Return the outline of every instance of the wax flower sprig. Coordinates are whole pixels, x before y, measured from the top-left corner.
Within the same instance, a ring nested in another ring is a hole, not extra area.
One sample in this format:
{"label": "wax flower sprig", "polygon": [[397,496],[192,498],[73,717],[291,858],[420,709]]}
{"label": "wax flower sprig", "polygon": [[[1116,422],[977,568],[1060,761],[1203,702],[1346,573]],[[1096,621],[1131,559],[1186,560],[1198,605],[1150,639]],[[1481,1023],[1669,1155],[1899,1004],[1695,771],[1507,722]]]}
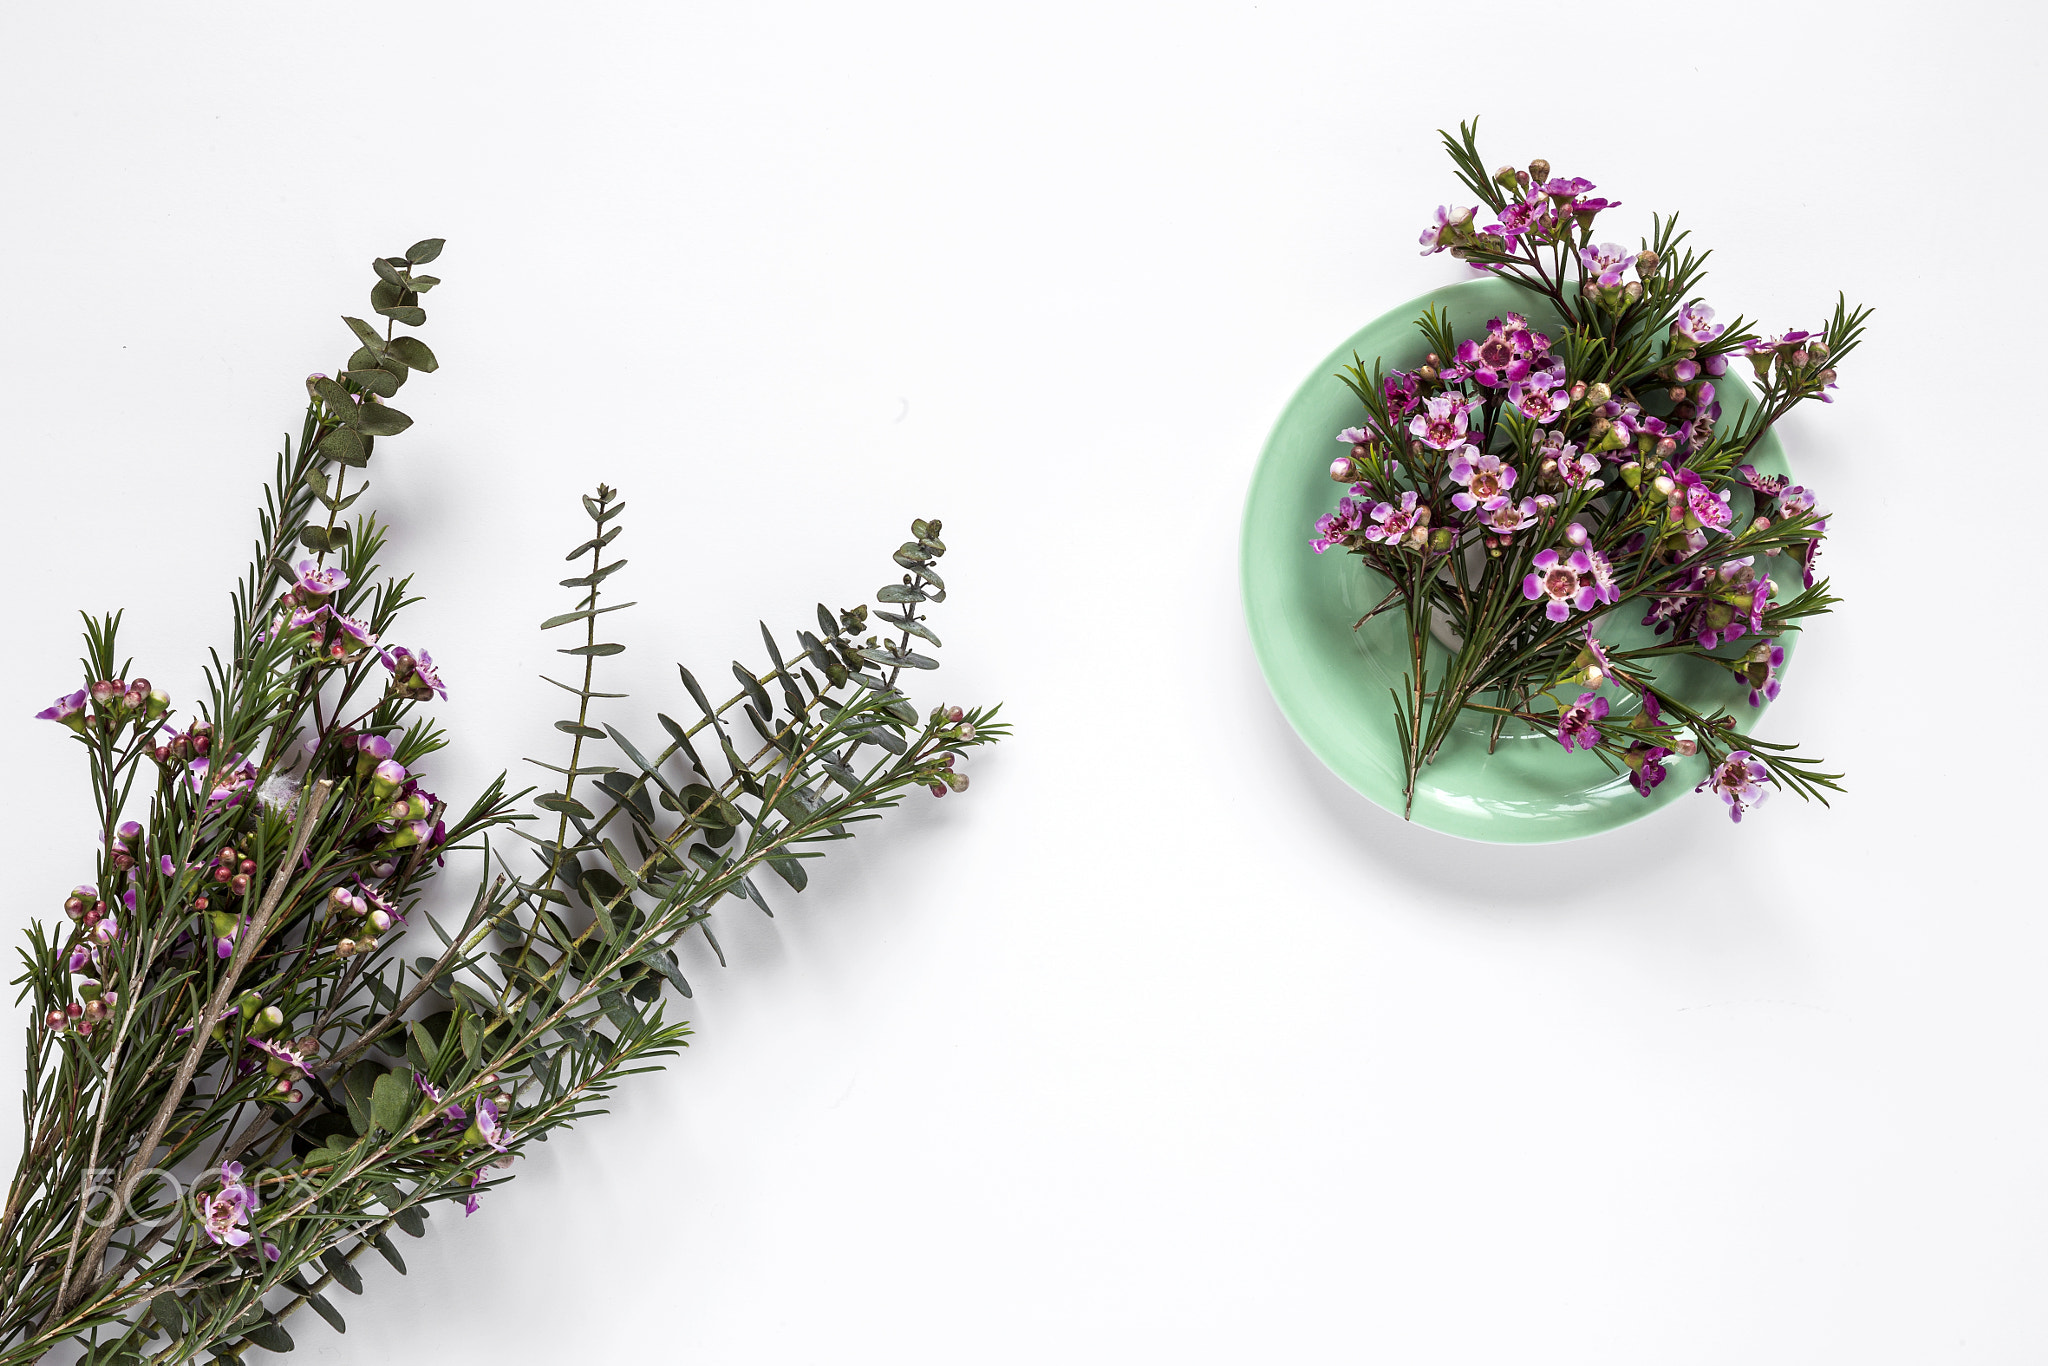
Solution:
{"label": "wax flower sprig", "polygon": [[[93,790],[99,852],[93,875],[62,898],[62,916],[32,921],[17,983],[29,1008],[22,1155],[0,1216],[0,1366],[32,1363],[62,1344],[99,1366],[292,1349],[285,1319],[305,1307],[342,1329],[333,1289],[364,1293],[358,1260],[372,1251],[403,1273],[393,1232],[420,1237],[434,1209],[476,1210],[529,1147],[588,1114],[619,1081],[683,1047],[690,1030],[666,1012],[691,991],[678,946],[694,931],[718,954],[711,915],[726,898],[768,910],[762,874],[803,891],[811,859],[922,788],[938,796],[968,788],[963,758],[1008,734],[994,709],[914,706],[898,681],[939,667],[926,605],[945,601],[940,522],[915,520],[876,608],[818,609],[816,630],[762,634],[767,666],[732,665],[738,692],[717,702],[679,665],[694,721],[659,715],[660,746],[599,718],[622,694],[595,690],[597,668],[626,647],[599,630],[632,602],[610,602],[624,505],[607,485],[585,497],[568,608],[540,625],[570,635],[572,713],[554,724],[567,746],[533,812],[497,778],[459,814],[426,785],[444,734],[422,711],[449,696],[440,663],[398,635],[411,580],[378,576],[386,532],[372,516],[344,515],[368,489],[359,472],[412,421],[385,401],[440,362],[417,336],[438,238],[376,262],[370,305],[384,325],[345,318],[357,347],[337,375],[313,375],[300,439],[286,444],[258,511],[256,553],[232,600],[232,630],[188,716],[118,655],[119,616],[87,617],[83,685],[40,712],[79,744]],[[483,865],[474,893],[444,922],[422,900],[447,860],[467,853]],[[506,834],[532,847],[508,858]]]}
{"label": "wax flower sprig", "polygon": [[[1823,802],[1840,780],[1790,745],[1755,738],[1727,708],[1694,709],[1670,679],[1680,658],[1732,675],[1754,709],[1780,694],[1785,635],[1838,602],[1814,570],[1827,520],[1812,491],[1755,466],[1757,444],[1779,419],[1805,400],[1831,402],[1839,365],[1857,348],[1869,310],[1838,303],[1824,326],[1763,337],[1741,318],[1722,323],[1696,293],[1705,266],[1673,216],[1652,216],[1652,232],[1633,249],[1605,240],[1602,216],[1619,207],[1583,177],[1556,175],[1546,160],[1486,172],[1472,123],[1443,138],[1459,178],[1479,203],[1438,209],[1420,244],[1526,290],[1531,304],[1464,331],[1434,306],[1418,320],[1423,361],[1406,370],[1355,357],[1342,376],[1364,408],[1329,473],[1348,489],[1316,524],[1313,549],[1351,552],[1389,583],[1385,597],[1358,624],[1398,608],[1406,620],[1405,676],[1394,700],[1410,812],[1418,777],[1470,715],[1482,722],[1490,749],[1511,731],[1553,736],[1563,754],[1589,752],[1646,797],[1682,762],[1701,761],[1698,789],[1719,796],[1735,821],[1779,787]],[[1757,398],[1726,413],[1716,383],[1739,358],[1755,373]],[[1639,615],[1649,643],[1621,647],[1618,624]],[[1800,589],[1781,592],[1772,563],[1792,565]],[[1431,638],[1449,639],[1440,663]]]}

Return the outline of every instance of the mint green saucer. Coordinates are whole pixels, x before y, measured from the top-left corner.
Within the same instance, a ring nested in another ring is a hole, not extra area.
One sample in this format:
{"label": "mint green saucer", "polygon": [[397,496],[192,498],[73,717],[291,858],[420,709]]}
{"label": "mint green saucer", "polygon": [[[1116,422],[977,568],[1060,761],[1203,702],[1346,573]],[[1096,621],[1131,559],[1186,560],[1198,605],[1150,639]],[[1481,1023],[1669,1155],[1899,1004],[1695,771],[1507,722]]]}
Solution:
{"label": "mint green saucer", "polygon": [[[1397,817],[1403,806],[1401,760],[1390,694],[1403,677],[1407,642],[1398,613],[1387,613],[1354,633],[1353,624],[1385,595],[1389,584],[1355,557],[1335,551],[1319,556],[1310,547],[1316,517],[1332,510],[1344,490],[1327,476],[1340,429],[1357,424],[1364,410],[1337,375],[1355,352],[1369,365],[1377,355],[1389,369],[1419,366],[1427,347],[1412,324],[1431,303],[1448,311],[1453,331],[1462,340],[1504,312],[1521,311],[1540,326],[1556,317],[1541,300],[1507,282],[1488,278],[1434,290],[1379,317],[1331,353],[1295,395],[1277,422],[1250,483],[1241,539],[1241,586],[1251,637],[1268,686],[1300,738],[1339,778]],[[1667,759],[1668,779],[1646,799],[1589,752],[1565,753],[1552,736],[1504,736],[1494,753],[1487,754],[1487,728],[1474,715],[1420,774],[1412,810],[1414,822],[1459,837],[1494,843],[1547,843],[1585,837],[1629,823],[1690,793],[1706,772],[1699,757]],[[1746,731],[1759,710],[1747,706],[1747,689],[1724,670],[1685,658],[1665,663],[1659,679],[1696,709],[1726,708],[1739,714]],[[1642,601],[1632,599],[1602,617],[1598,629],[1602,641],[1626,649],[1650,643]],[[1757,400],[1733,366],[1714,382],[1727,421]],[[1790,474],[1775,434],[1766,434],[1750,461],[1763,473]],[[1781,598],[1799,591],[1799,568],[1782,555],[1769,561]],[[1443,667],[1443,647],[1433,645],[1433,670]],[[1797,632],[1782,638],[1789,660]]]}

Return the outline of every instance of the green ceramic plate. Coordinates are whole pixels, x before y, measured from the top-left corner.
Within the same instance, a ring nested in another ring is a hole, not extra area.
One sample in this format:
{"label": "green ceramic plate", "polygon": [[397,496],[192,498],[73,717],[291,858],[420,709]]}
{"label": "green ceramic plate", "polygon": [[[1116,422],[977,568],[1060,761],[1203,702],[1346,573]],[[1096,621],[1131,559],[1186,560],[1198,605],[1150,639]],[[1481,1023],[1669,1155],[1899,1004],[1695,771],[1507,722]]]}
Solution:
{"label": "green ceramic plate", "polygon": [[[1247,500],[1241,542],[1241,583],[1250,632],[1266,681],[1281,709],[1304,742],[1338,776],[1381,807],[1398,815],[1403,807],[1401,763],[1391,695],[1405,672],[1406,641],[1398,614],[1388,613],[1354,633],[1353,623],[1385,595],[1388,582],[1345,553],[1315,554],[1310,545],[1315,519],[1333,508],[1342,490],[1327,477],[1340,429],[1356,424],[1363,408],[1336,374],[1354,355],[1395,368],[1414,369],[1427,349],[1413,323],[1431,303],[1447,310],[1457,336],[1472,335],[1490,318],[1518,310],[1539,321],[1556,315],[1532,307],[1532,296],[1503,280],[1479,280],[1432,291],[1372,322],[1327,357],[1283,411],[1260,459]],[[1551,736],[1506,736],[1489,755],[1485,728],[1476,718],[1450,739],[1419,780],[1411,819],[1446,834],[1496,843],[1543,843],[1579,838],[1624,825],[1688,794],[1705,774],[1702,759],[1669,759],[1667,781],[1645,799],[1591,753],[1565,753]],[[1745,689],[1728,672],[1690,659],[1667,662],[1660,680],[1698,709],[1723,706],[1752,718]],[[1600,621],[1601,640],[1626,649],[1650,642],[1640,601],[1622,603]],[[1756,397],[1733,368],[1715,383],[1728,418]],[[1775,435],[1767,434],[1751,460],[1762,473],[1789,473]],[[1770,562],[1781,596],[1798,590],[1798,568],[1781,555]],[[1790,656],[1796,632],[1782,640]]]}

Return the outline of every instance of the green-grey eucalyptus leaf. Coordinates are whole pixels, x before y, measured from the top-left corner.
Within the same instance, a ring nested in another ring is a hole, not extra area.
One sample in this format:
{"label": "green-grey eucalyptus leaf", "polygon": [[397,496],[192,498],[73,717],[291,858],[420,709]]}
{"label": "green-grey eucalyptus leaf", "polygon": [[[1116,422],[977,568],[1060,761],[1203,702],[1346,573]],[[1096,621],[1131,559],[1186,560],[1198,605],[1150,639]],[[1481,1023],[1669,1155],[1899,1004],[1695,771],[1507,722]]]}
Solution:
{"label": "green-grey eucalyptus leaf", "polygon": [[315,1292],[307,1291],[306,1301],[324,1321],[338,1333],[346,1333],[346,1323],[343,1317],[325,1297]]}
{"label": "green-grey eucalyptus leaf", "polygon": [[421,340],[412,336],[398,336],[389,341],[389,350],[408,366],[426,373],[432,373],[438,369],[438,360],[433,351]]}
{"label": "green-grey eucalyptus leaf", "polygon": [[345,371],[345,378],[363,390],[383,398],[388,398],[395,394],[401,383],[400,377],[391,371],[379,367],[367,369]]}
{"label": "green-grey eucalyptus leaf", "polygon": [[330,1248],[321,1253],[320,1260],[332,1275],[335,1282],[353,1294],[359,1295],[363,1293],[363,1284],[360,1274],[345,1255],[335,1248]]}
{"label": "green-grey eucalyptus leaf", "polygon": [[378,402],[366,401],[359,410],[359,425],[361,430],[373,436],[384,436],[395,435],[407,429],[412,423],[412,419],[402,412]]}
{"label": "green-grey eucalyptus leaf", "polygon": [[247,1329],[242,1335],[250,1342],[273,1353],[287,1353],[295,1350],[295,1343],[283,1326],[273,1321],[264,1320]]}
{"label": "green-grey eucalyptus leaf", "polygon": [[372,1088],[370,1105],[372,1122],[377,1127],[394,1134],[402,1130],[412,1115],[414,1090],[410,1081],[394,1071],[385,1073],[378,1077]]}
{"label": "green-grey eucalyptus leaf", "polygon": [[389,1264],[402,1275],[407,1274],[406,1264],[386,1233],[380,1232],[373,1237],[373,1245]]}
{"label": "green-grey eucalyptus leaf", "polygon": [[381,353],[387,345],[385,338],[373,325],[362,319],[344,315],[343,320],[355,334],[365,348],[374,353]]}
{"label": "green-grey eucalyptus leaf", "polygon": [[346,425],[331,430],[322,438],[317,447],[318,454],[341,465],[358,468],[366,465],[369,457],[369,447],[360,434]]}
{"label": "green-grey eucalyptus leaf", "polygon": [[415,243],[405,253],[406,258],[412,265],[422,265],[430,263],[438,258],[445,245],[445,239],[437,238],[428,238]]}

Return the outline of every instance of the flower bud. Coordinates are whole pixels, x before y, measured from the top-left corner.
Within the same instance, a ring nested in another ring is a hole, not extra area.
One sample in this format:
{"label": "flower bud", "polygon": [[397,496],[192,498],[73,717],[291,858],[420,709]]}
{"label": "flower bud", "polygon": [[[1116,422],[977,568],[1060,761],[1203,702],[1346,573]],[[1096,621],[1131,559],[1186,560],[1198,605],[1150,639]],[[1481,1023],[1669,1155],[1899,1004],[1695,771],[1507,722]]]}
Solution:
{"label": "flower bud", "polygon": [[1638,254],[1635,261],[1636,270],[1641,278],[1648,279],[1655,275],[1660,265],[1660,258],[1657,252],[1646,249]]}
{"label": "flower bud", "polygon": [[1675,481],[1666,475],[1658,475],[1653,481],[1652,486],[1656,493],[1667,498],[1671,496],[1677,487]]}
{"label": "flower bud", "polygon": [[1335,482],[1348,484],[1355,481],[1356,477],[1352,460],[1348,457],[1339,457],[1332,462],[1329,470],[1330,478]]}
{"label": "flower bud", "polygon": [[1494,174],[1492,178],[1494,183],[1511,190],[1517,187],[1518,181],[1518,175],[1516,169],[1510,166],[1501,166]]}
{"label": "flower bud", "polygon": [[1544,182],[1550,179],[1551,165],[1544,159],[1538,158],[1531,161],[1528,166],[1527,171],[1531,179],[1538,182]]}
{"label": "flower bud", "polygon": [[356,747],[358,752],[357,773],[358,778],[367,777],[378,764],[392,758],[396,748],[389,739],[380,735],[363,735],[356,738]]}
{"label": "flower bud", "polygon": [[1583,547],[1588,543],[1589,535],[1582,523],[1574,522],[1567,525],[1565,529],[1565,539],[1574,546]]}
{"label": "flower bud", "polygon": [[1603,382],[1592,384],[1586,391],[1586,399],[1594,405],[1604,405],[1612,399],[1612,391],[1609,385]]}
{"label": "flower bud", "polygon": [[1575,381],[1569,388],[1567,392],[1571,402],[1576,403],[1583,401],[1589,392],[1588,387],[1583,381]]}
{"label": "flower bud", "polygon": [[357,945],[352,939],[344,938],[336,944],[336,952],[339,957],[346,958],[353,956],[357,951]]}
{"label": "flower bud", "polygon": [[154,688],[148,693],[146,712],[148,719],[152,721],[160,720],[170,709],[171,699],[168,693],[160,688]]}
{"label": "flower bud", "polygon": [[1632,490],[1639,489],[1641,480],[1642,468],[1639,462],[1631,460],[1621,465],[1620,470],[1622,480],[1626,487]]}
{"label": "flower bud", "polygon": [[1673,742],[1673,751],[1680,756],[1689,757],[1697,753],[1698,746],[1696,741],[1689,737],[1682,737]]}
{"label": "flower bud", "polygon": [[68,1017],[63,1007],[53,1007],[45,1014],[44,1021],[46,1027],[54,1031],[64,1029],[68,1023]]}
{"label": "flower bud", "polygon": [[380,933],[388,930],[392,923],[392,918],[385,910],[378,908],[370,911],[367,917],[367,921],[374,930]]}
{"label": "flower bud", "polygon": [[377,764],[373,771],[371,785],[373,793],[380,798],[388,797],[407,781],[408,773],[404,766],[391,759],[385,759]]}

